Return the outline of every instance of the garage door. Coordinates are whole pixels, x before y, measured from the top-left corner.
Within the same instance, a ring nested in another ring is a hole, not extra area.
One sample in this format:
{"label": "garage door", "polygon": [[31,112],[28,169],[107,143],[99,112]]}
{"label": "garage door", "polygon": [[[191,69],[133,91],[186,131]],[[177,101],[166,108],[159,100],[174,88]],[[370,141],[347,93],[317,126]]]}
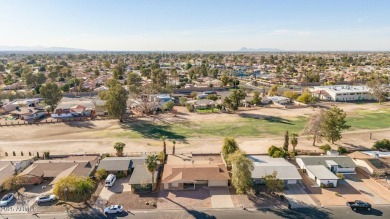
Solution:
{"label": "garage door", "polygon": [[208,186],[228,186],[228,182],[227,180],[224,180],[220,181],[209,181]]}

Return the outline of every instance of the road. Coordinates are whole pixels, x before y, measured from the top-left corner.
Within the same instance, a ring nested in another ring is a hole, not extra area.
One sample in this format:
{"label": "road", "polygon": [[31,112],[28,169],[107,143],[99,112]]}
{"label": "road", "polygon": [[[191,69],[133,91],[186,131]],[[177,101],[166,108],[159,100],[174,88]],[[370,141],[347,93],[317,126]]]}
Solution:
{"label": "road", "polygon": [[299,218],[305,218],[309,219],[313,218],[317,219],[338,218],[343,219],[347,218],[354,219],[362,219],[383,217],[384,218],[390,218],[390,205],[382,205],[374,208],[370,211],[365,211],[355,212],[347,207],[315,208],[304,208],[288,210],[289,209],[275,209],[253,210],[230,209],[208,210],[201,211],[195,210],[147,211],[135,211],[119,215],[105,217],[107,216],[97,213],[87,212],[82,214],[78,213],[68,216],[66,213],[50,214],[29,215],[23,214],[0,215],[0,218],[17,219],[21,218],[32,219],[38,218],[43,219],[84,218],[115,218],[138,219],[147,219],[151,218],[164,219],[176,218],[185,219],[195,218],[198,219],[207,219],[218,218],[229,219],[246,218],[244,219],[259,218],[275,219],[284,218],[292,219]]}

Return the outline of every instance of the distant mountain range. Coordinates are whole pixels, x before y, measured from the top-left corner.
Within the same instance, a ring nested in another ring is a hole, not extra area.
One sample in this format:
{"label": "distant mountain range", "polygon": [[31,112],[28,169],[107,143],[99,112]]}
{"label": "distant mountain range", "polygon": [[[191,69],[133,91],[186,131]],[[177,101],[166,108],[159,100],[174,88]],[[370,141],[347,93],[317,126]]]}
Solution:
{"label": "distant mountain range", "polygon": [[276,48],[250,48],[243,47],[237,51],[244,52],[281,52],[284,51]]}
{"label": "distant mountain range", "polygon": [[27,46],[0,46],[0,51],[24,51],[29,52],[27,51],[42,52],[76,52],[81,51],[79,52],[85,51],[89,51],[87,50],[74,48],[60,47],[51,47],[35,46],[31,47]]}

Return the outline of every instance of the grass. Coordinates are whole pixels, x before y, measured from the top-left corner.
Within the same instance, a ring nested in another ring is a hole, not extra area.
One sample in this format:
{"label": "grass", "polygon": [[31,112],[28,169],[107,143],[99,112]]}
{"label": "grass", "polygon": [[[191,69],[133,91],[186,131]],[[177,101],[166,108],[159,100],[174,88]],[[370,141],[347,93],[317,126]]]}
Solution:
{"label": "grass", "polygon": [[350,125],[352,130],[361,129],[375,129],[390,128],[390,109],[383,109],[379,111],[374,111],[362,110],[356,111],[353,116],[347,117],[347,124],[349,124]]}

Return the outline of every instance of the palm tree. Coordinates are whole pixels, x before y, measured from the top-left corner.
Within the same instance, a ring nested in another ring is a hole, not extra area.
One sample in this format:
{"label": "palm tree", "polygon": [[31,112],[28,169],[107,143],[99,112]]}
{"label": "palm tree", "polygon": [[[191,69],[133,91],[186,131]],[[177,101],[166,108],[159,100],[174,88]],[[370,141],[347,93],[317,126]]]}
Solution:
{"label": "palm tree", "polygon": [[175,147],[176,141],[174,140],[171,142],[173,143],[173,147],[172,154],[175,154]]}
{"label": "palm tree", "polygon": [[298,134],[294,133],[291,133],[291,137],[290,141],[293,147],[293,152],[295,155],[295,147],[297,146],[298,142]]}
{"label": "palm tree", "polygon": [[166,141],[165,143],[166,139],[166,136],[161,136],[160,138],[163,142],[163,151],[165,155],[166,153]]}
{"label": "palm tree", "polygon": [[148,155],[145,162],[147,168],[150,173],[151,173],[152,177],[152,191],[154,187],[154,174],[158,167],[158,159],[157,155]]}
{"label": "palm tree", "polygon": [[123,150],[125,146],[125,144],[121,142],[116,142],[114,146],[114,148],[116,151],[117,156],[123,156]]}

